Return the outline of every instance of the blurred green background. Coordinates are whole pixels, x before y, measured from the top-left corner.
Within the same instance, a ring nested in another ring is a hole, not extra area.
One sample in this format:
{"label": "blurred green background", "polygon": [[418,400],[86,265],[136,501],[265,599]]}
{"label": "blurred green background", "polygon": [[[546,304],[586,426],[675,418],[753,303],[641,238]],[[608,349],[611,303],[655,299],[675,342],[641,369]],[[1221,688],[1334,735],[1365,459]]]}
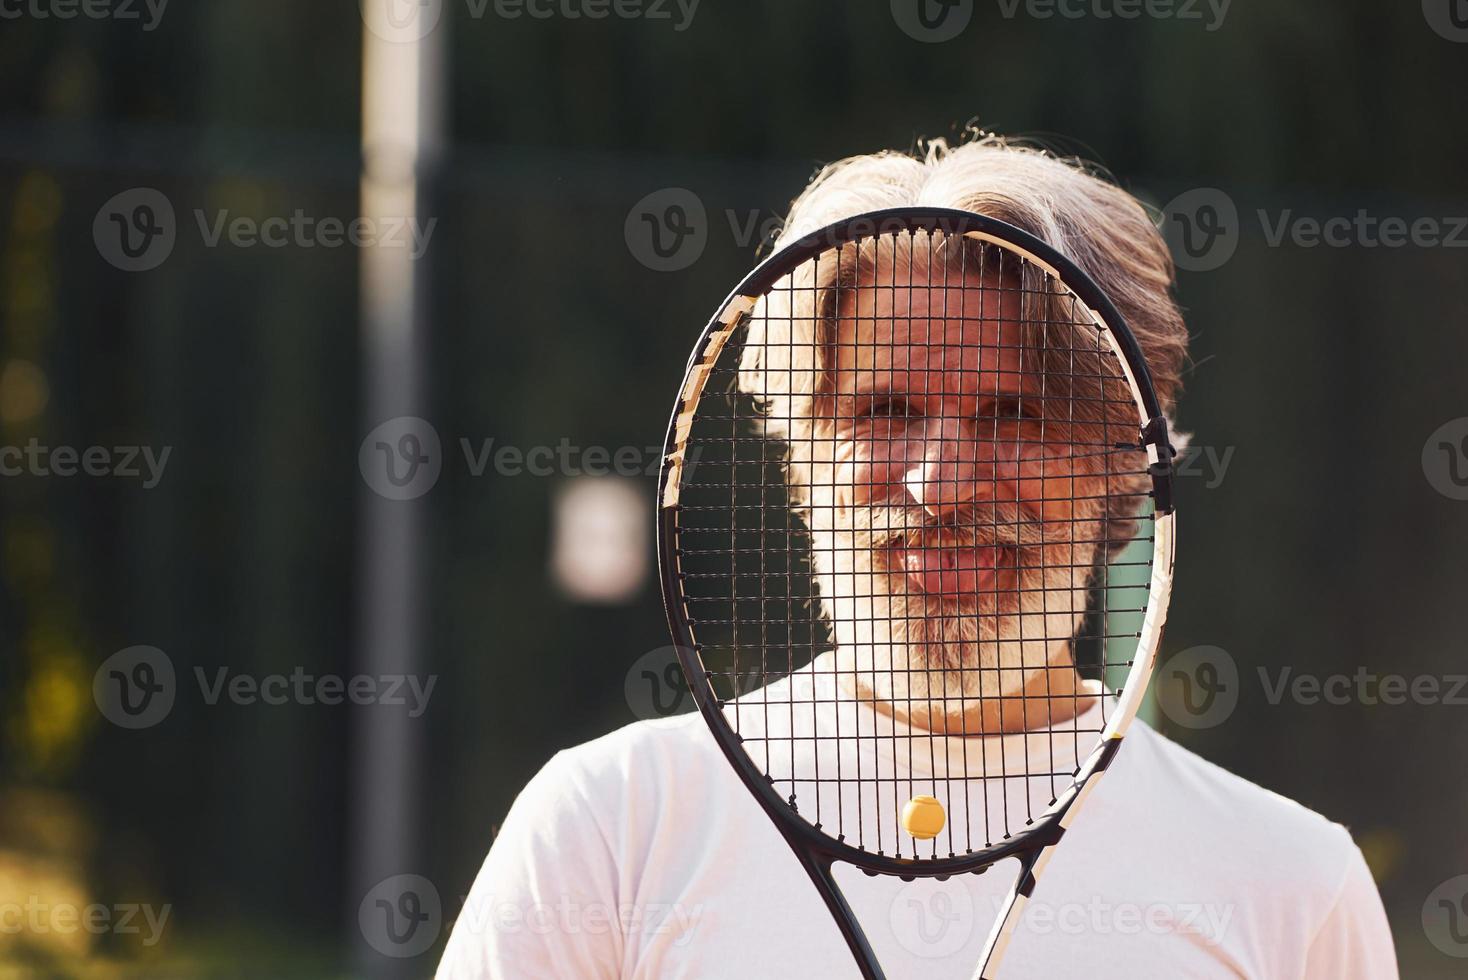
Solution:
{"label": "blurred green background", "polygon": [[[1237,709],[1213,727],[1190,729],[1153,710],[1158,726],[1208,758],[1348,825],[1370,860],[1391,916],[1404,977],[1461,977],[1463,967],[1423,928],[1423,904],[1440,882],[1468,871],[1468,705],[1271,702],[1257,668],[1324,676],[1369,671],[1444,678],[1462,673],[1468,503],[1435,488],[1428,437],[1468,412],[1468,249],[1271,243],[1277,221],[1367,214],[1448,221],[1468,213],[1468,43],[1453,38],[1452,3],[1235,2],[1224,17],[1040,17],[979,1],[955,38],[920,41],[888,3],[704,0],[686,17],[511,17],[463,0],[443,4],[448,137],[439,169],[425,178],[425,213],[438,219],[425,260],[425,415],[443,441],[443,472],[429,493],[402,504],[421,520],[423,617],[412,646],[417,671],[438,676],[429,709],[413,721],[410,872],[433,881],[444,904],[437,942],[418,957],[389,961],[364,944],[352,844],[358,725],[383,706],[207,703],[192,686],[193,672],[353,674],[360,644],[365,486],[357,451],[379,418],[365,418],[358,248],[208,245],[192,215],[353,217],[358,211],[363,28],[355,3],[204,2],[62,19],[66,0],[26,0],[0,21],[0,446],[172,447],[161,481],[23,473],[0,481],[0,902],[169,906],[162,935],[27,929],[0,931],[0,977],[429,975],[454,914],[519,787],[556,751],[636,719],[628,672],[668,640],[654,576],[633,566],[618,596],[588,600],[552,580],[557,499],[579,481],[564,465],[548,475],[473,474],[460,445],[638,448],[659,445],[680,371],[703,320],[753,260],[759,238],[821,162],[981,125],[1094,159],[1159,208],[1194,188],[1215,188],[1237,207],[1237,251],[1218,267],[1179,274],[1195,346],[1179,421],[1228,465],[1181,477],[1178,581],[1164,656],[1206,645],[1225,649],[1239,671]],[[166,652],[181,682],[169,717],[136,732],[108,722],[93,699],[93,675],[111,654],[141,644]],[[139,186],[159,190],[178,213],[176,246],[157,269],[127,273],[105,259],[92,231],[103,202]],[[672,272],[649,267],[634,239],[641,202],[672,187],[689,190],[703,207],[704,247]],[[654,479],[628,477],[651,513]]]}

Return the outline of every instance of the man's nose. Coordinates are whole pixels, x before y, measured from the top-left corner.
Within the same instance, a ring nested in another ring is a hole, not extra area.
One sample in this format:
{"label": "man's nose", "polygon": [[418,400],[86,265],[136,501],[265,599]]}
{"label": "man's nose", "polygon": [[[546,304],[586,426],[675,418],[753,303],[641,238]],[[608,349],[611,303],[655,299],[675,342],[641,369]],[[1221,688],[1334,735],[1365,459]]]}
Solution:
{"label": "man's nose", "polygon": [[991,495],[994,475],[988,461],[992,455],[978,437],[973,421],[959,418],[948,417],[930,420],[919,447],[920,456],[907,461],[904,482],[908,494],[933,517],[941,517],[976,498]]}

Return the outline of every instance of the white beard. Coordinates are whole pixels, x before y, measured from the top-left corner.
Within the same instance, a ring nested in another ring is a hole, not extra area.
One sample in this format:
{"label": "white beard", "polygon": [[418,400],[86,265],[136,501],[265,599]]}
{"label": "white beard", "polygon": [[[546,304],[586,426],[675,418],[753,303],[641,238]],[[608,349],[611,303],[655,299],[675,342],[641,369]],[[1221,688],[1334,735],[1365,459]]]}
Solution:
{"label": "white beard", "polygon": [[[816,529],[812,533],[812,557],[822,610],[830,625],[836,648],[836,670],[875,697],[908,715],[960,713],[980,700],[1018,696],[1039,669],[1072,662],[1072,640],[1085,617],[1095,544],[1031,544],[1017,550],[1019,566],[999,569],[996,590],[969,597],[936,597],[924,594],[904,580],[903,571],[886,571],[867,531]],[[1084,533],[1076,526],[1074,536],[1095,539],[1098,533]],[[815,513],[834,511],[817,507]]]}

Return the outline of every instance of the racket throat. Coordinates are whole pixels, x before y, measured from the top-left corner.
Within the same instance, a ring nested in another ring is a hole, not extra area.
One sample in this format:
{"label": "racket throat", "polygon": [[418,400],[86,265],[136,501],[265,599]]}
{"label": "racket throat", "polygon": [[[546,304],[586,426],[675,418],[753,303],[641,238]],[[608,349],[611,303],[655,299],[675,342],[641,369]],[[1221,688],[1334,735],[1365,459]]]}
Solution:
{"label": "racket throat", "polygon": [[994,980],[998,976],[997,971],[1007,950],[1014,931],[1020,921],[1040,874],[1054,847],[1054,842],[1030,854],[1020,856],[1021,868],[1015,884],[1004,904],[1000,909],[986,942],[973,980]]}
{"label": "racket throat", "polygon": [[812,855],[795,846],[795,851],[828,908],[851,952],[864,980],[887,980],[874,952],[852,909],[837,885],[832,871],[834,860],[827,856]]}

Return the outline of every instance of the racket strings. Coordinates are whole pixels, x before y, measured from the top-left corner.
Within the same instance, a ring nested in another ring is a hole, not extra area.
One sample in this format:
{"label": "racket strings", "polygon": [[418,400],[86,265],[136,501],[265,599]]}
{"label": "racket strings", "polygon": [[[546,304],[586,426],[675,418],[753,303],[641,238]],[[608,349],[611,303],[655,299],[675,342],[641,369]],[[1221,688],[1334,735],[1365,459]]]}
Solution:
{"label": "racket strings", "polygon": [[[992,243],[917,231],[869,237],[819,254],[757,298],[710,365],[687,440],[676,527],[683,598],[708,678],[751,757],[802,818],[860,849],[916,859],[972,852],[1023,831],[1065,787],[1105,729],[1109,700],[1065,681],[1080,671],[1120,695],[1148,603],[1147,458],[1126,371],[1098,317],[1045,268]],[[918,794],[939,796],[950,819],[941,836],[921,843],[902,831],[901,809]],[[1092,708],[1022,735],[1010,727],[1068,704]],[[951,737],[934,717],[978,737]]]}

